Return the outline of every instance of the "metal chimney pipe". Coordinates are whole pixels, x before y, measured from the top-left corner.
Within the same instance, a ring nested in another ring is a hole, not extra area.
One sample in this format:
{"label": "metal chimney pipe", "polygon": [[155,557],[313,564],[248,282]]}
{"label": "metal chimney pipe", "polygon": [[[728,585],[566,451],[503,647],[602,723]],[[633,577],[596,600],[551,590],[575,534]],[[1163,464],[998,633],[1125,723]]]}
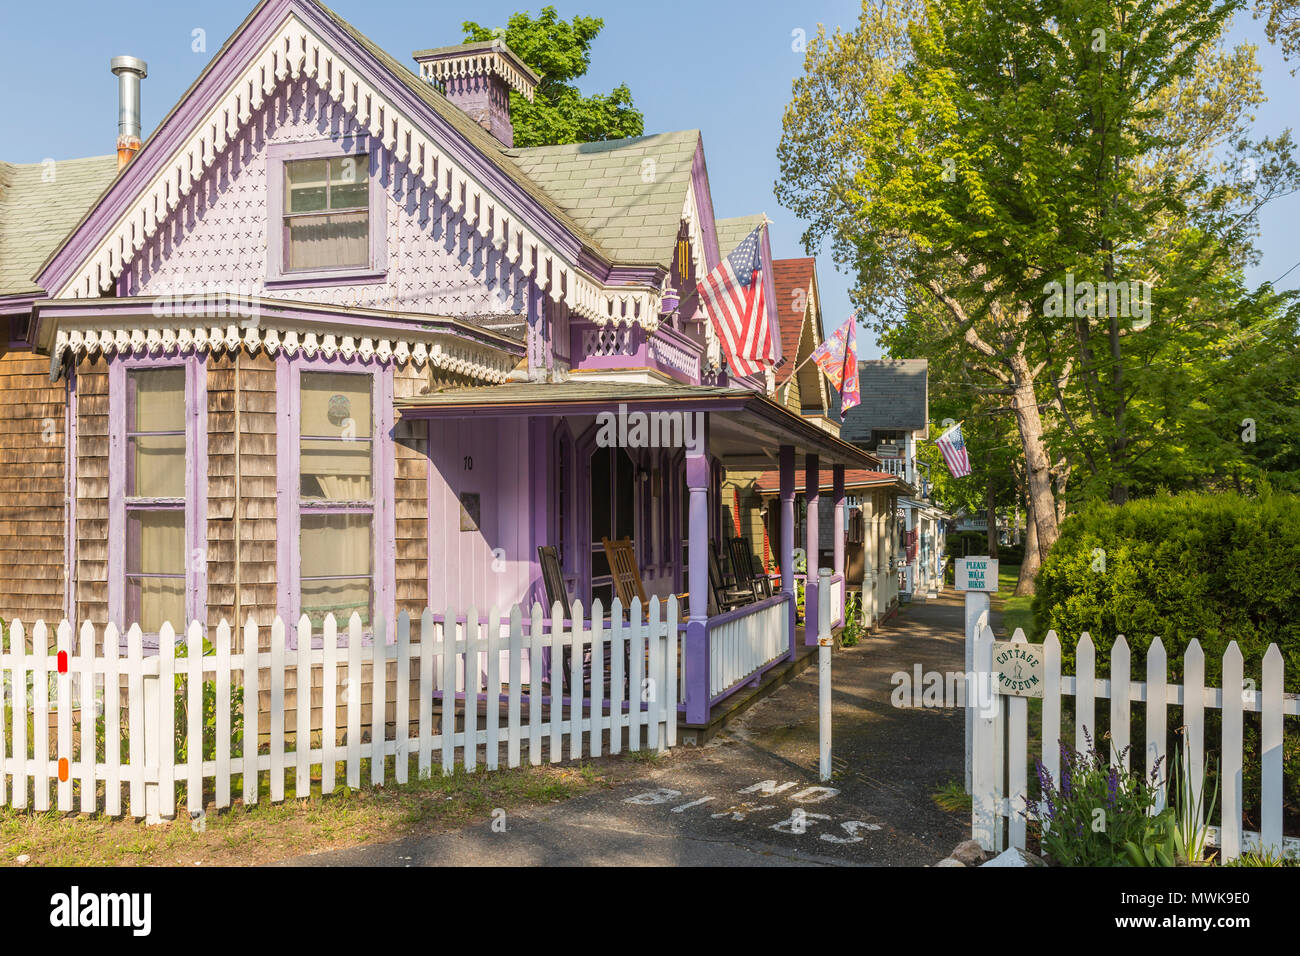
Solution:
{"label": "metal chimney pipe", "polygon": [[118,78],[119,99],[117,148],[119,169],[127,164],[141,147],[140,81],[147,77],[147,64],[139,58],[124,55],[111,58],[111,70]]}

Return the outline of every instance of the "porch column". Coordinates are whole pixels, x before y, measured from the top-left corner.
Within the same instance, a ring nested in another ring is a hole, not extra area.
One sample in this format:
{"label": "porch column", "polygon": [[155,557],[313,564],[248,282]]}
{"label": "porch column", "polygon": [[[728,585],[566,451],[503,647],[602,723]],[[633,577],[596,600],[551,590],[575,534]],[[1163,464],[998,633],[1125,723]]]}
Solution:
{"label": "porch column", "polygon": [[690,597],[684,649],[686,723],[696,725],[707,724],[709,716],[709,673],[710,669],[708,628],[709,592],[708,570],[710,473],[706,439],[697,442],[697,450],[687,449],[685,461],[689,511],[687,584]]}
{"label": "porch column", "polygon": [[779,449],[780,491],[780,562],[782,577],[781,591],[789,595],[789,634],[791,638],[788,655],[789,660],[794,661],[795,649],[794,641],[796,609],[793,559],[794,541],[795,473],[795,448],[790,445],[781,445]]}
{"label": "porch column", "polygon": [[818,622],[819,512],[819,457],[815,454],[806,454],[805,459],[805,498],[807,506],[806,538],[805,629],[805,645],[816,646],[818,638]]}
{"label": "porch column", "polygon": [[833,555],[833,574],[844,575],[845,547],[845,469],[843,465],[834,465],[832,494],[833,506],[833,532],[834,536]]}

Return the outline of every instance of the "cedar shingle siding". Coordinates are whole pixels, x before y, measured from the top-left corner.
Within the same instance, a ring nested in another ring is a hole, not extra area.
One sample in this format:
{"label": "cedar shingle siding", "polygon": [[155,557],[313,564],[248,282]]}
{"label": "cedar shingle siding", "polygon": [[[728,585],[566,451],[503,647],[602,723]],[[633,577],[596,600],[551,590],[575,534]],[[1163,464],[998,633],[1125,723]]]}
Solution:
{"label": "cedar shingle siding", "polygon": [[26,624],[40,617],[49,622],[63,618],[65,577],[64,558],[65,383],[49,383],[49,360],[26,352],[0,355],[0,574],[4,578],[0,593],[0,617],[6,621],[19,616]]}

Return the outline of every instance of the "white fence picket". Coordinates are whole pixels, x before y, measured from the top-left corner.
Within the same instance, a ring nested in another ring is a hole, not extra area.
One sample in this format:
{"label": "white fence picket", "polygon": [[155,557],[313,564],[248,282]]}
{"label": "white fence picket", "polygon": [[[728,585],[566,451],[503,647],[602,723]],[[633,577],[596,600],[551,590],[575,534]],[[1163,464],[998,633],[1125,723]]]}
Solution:
{"label": "white fence picket", "polygon": [[38,813],[50,810],[49,783],[50,779],[49,740],[49,648],[48,631],[43,621],[38,621],[33,629],[32,673],[33,719],[33,779],[34,794],[33,807]]}
{"label": "white fence picket", "polygon": [[371,757],[370,778],[372,786],[381,786],[385,781],[386,719],[386,692],[387,634],[386,621],[382,615],[375,615],[372,652],[371,693]]}
{"label": "white fence picket", "polygon": [[1283,847],[1283,712],[1282,707],[1283,695],[1284,661],[1277,644],[1271,644],[1264,657],[1261,690],[1261,793],[1260,836],[1263,850],[1276,854],[1281,852]]}
{"label": "white fence picket", "polygon": [[537,767],[542,761],[542,721],[543,637],[543,626],[544,616],[542,607],[535,602],[532,609],[530,624],[529,665],[529,764]]}
{"label": "white fence picket", "polygon": [[[1204,653],[1197,639],[1193,638],[1189,643],[1184,655],[1184,703],[1183,712],[1186,779],[1194,783],[1203,779],[1205,768],[1204,733],[1204,707],[1205,703],[1204,686]],[[1196,822],[1198,826],[1205,821],[1207,794],[1206,801],[1200,801],[1195,809]]]}
{"label": "white fence picket", "polygon": [[57,724],[56,747],[57,783],[56,787],[58,811],[66,813],[72,811],[72,777],[70,765],[72,756],[71,691],[72,672],[67,663],[72,647],[72,625],[65,619],[57,628],[56,650],[59,660],[64,661],[64,669],[56,674],[56,692]]}
{"label": "white fence picket", "polygon": [[457,662],[457,624],[455,614],[449,610],[444,620],[441,648],[441,696],[440,729],[443,775],[449,775],[454,771],[455,759]]}
{"label": "white fence picket", "polygon": [[611,652],[609,753],[614,754],[620,753],[622,748],[623,729],[626,725],[623,707],[624,695],[625,662],[628,654],[627,633],[622,611],[621,601],[615,597],[611,609],[611,625],[610,640]]}
{"label": "white fence picket", "polygon": [[650,598],[650,616],[646,624],[647,638],[649,647],[647,683],[646,687],[649,698],[647,748],[653,751],[661,751],[659,727],[661,715],[662,689],[660,685],[663,654],[663,622],[660,615],[661,605],[658,595]]}
{"label": "white fence picket", "polygon": [[21,621],[14,621],[10,629],[10,647],[12,663],[12,713],[13,727],[11,804],[16,809],[25,809],[28,805],[29,775],[27,742],[28,692],[26,639],[24,626]]}
{"label": "white fence picket", "polygon": [[993,646],[993,632],[989,627],[977,629],[974,642],[972,663],[976,680],[976,694],[974,714],[972,785],[972,836],[982,847],[992,850],[1000,843],[1001,812],[998,802],[998,788],[1001,772],[995,740],[997,733],[997,711],[1001,706],[994,683]]}
{"label": "white fence picket", "polygon": [[284,800],[285,715],[285,679],[286,629],[283,621],[277,617],[273,623],[271,630],[270,686],[271,690],[270,728],[270,799],[273,804]]}
{"label": "white fence picket", "polygon": [[232,688],[231,669],[231,626],[223,619],[217,627],[215,648],[216,656],[215,695],[215,804],[218,809],[228,808],[231,803]]}
{"label": "white fence picket", "polygon": [[486,747],[485,756],[486,770],[497,771],[499,763],[500,717],[500,648],[501,626],[500,616],[497,608],[493,605],[488,612],[485,640],[487,668],[485,694]]}
{"label": "white fence picket", "polygon": [[[78,642],[80,724],[80,789],[82,813],[94,813],[97,807],[97,742],[96,725],[97,709],[95,697],[95,633],[92,625],[88,621],[83,623]],[[4,773],[0,772],[0,791],[2,791]],[[3,744],[0,742],[0,757],[3,756]],[[0,739],[3,739],[3,727],[0,725]],[[4,802],[0,792],[0,803]]]}
{"label": "white fence picket", "polygon": [[[670,595],[666,603],[666,621],[664,626],[665,640],[665,671],[663,695],[664,699],[663,713],[665,718],[666,741],[664,745],[670,748],[677,746],[677,708],[679,677],[678,673],[681,659],[679,647],[678,618],[678,604],[676,595]],[[777,649],[776,638],[769,629],[767,639],[773,643],[768,652],[775,654]],[[788,643],[779,648],[783,653],[788,647]],[[783,624],[781,633],[785,633]]]}
{"label": "white fence picket", "polygon": [[639,597],[633,597],[628,625],[628,657],[629,663],[628,686],[628,739],[627,748],[629,752],[637,752],[641,750],[642,733],[642,714],[641,705],[644,699],[643,686],[643,675],[645,656],[645,642],[641,622],[641,605]]}
{"label": "white fence picket", "polygon": [[1117,763],[1126,772],[1130,765],[1130,707],[1129,694],[1131,670],[1131,656],[1129,647],[1123,635],[1118,635],[1111,649],[1111,676],[1110,721],[1111,746],[1110,761],[1113,765]]}
{"label": "white fence picket", "polygon": [[321,735],[322,752],[321,791],[323,796],[333,793],[336,785],[338,728],[337,715],[338,671],[338,623],[332,612],[325,616],[322,635],[322,710]]}
{"label": "white fence picket", "polygon": [[[549,724],[550,734],[548,751],[550,762],[555,763],[563,759],[562,744],[563,713],[564,655],[565,646],[563,613],[559,602],[555,602],[552,609],[549,677],[550,687],[550,701]],[[581,602],[574,602],[574,615],[581,615]]]}
{"label": "white fence picket", "polygon": [[[1027,752],[1028,740],[1028,701],[1025,697],[1015,696],[1007,699],[1008,750],[1012,758],[1008,763],[1008,784],[1007,791],[1012,807],[1023,808],[1028,795],[1027,778],[1027,762],[1024,756]],[[1027,834],[1026,819],[1022,813],[1011,813],[1009,821],[1009,845],[1023,850],[1026,845]],[[1028,644],[1022,629],[1017,627],[1012,637],[1013,643]]]}
{"label": "white fence picket", "polygon": [[[204,809],[202,766],[205,740],[203,720],[204,660],[202,627],[197,621],[192,621],[187,631],[187,689],[188,693],[187,722],[187,809],[192,819]],[[175,681],[160,677],[162,696],[161,706],[174,712],[173,702],[169,698]],[[163,796],[163,815],[171,816],[174,811],[174,786],[166,786]],[[174,737],[164,740],[162,758],[165,764],[170,763],[174,752]]]}
{"label": "white fence picket", "polygon": [[[6,754],[7,724],[5,713],[11,699],[15,699],[9,690],[9,680],[5,663],[6,657],[16,656],[12,654],[6,655],[6,637],[2,621],[0,624],[0,806],[8,805],[8,795],[7,778],[8,770]],[[15,710],[20,709],[14,705]]]}
{"label": "white fence picket", "polygon": [[1157,788],[1155,810],[1157,814],[1166,806],[1169,770],[1166,752],[1167,726],[1167,658],[1163,643],[1157,635],[1148,649],[1147,660],[1146,742],[1144,767],[1147,781],[1154,781]]}
{"label": "white fence picket", "polygon": [[355,611],[348,621],[348,650],[347,703],[348,712],[347,735],[347,785],[349,789],[359,789],[361,784],[361,717],[363,698],[362,675],[362,630],[359,616]]}
{"label": "white fence picket", "polygon": [[1055,631],[1049,631],[1044,642],[1044,695],[1042,709],[1042,762],[1054,785],[1059,783],[1061,766],[1061,646]]}
{"label": "white fence picket", "polygon": [[128,630],[127,639],[128,720],[129,756],[128,768],[129,778],[129,810],[131,816],[138,818],[145,816],[144,796],[145,742],[144,685],[142,643],[142,634],[138,624],[132,624]]}
{"label": "white fence picket", "polygon": [[520,766],[521,712],[521,672],[523,649],[522,620],[522,609],[517,605],[512,608],[510,615],[509,646],[509,661],[507,717],[508,736],[507,747],[507,766],[512,769]]}
{"label": "white fence picket", "polygon": [[606,645],[602,603],[598,600],[592,603],[592,624],[590,634],[591,664],[590,690],[588,711],[589,743],[589,754],[593,757],[600,756],[602,749],[602,739],[604,732],[604,692]]}
{"label": "white fence picket", "polygon": [[583,679],[584,657],[586,650],[586,636],[581,611],[575,611],[576,619],[572,622],[570,634],[569,712],[568,735],[570,744],[569,753],[570,759],[576,759],[581,755],[583,738]]}
{"label": "white fence picket", "polygon": [[1095,647],[1088,632],[1083,632],[1076,647],[1076,711],[1075,715],[1076,735],[1075,750],[1080,753],[1088,752],[1087,735],[1091,735],[1099,750],[1103,744],[1096,723],[1095,676]]}
{"label": "white fence picket", "polygon": [[464,745],[462,761],[467,771],[474,771],[477,767],[477,728],[478,694],[481,671],[479,659],[479,622],[477,608],[471,604],[466,616],[464,667]]}
{"label": "white fence picket", "polygon": [[434,682],[435,629],[431,609],[426,608],[421,616],[420,625],[419,707],[417,772],[420,779],[426,779],[431,776],[432,758],[432,729]]}
{"label": "white fence picket", "polygon": [[409,710],[410,694],[410,617],[408,612],[403,611],[398,615],[396,634],[397,664],[395,707],[395,782],[400,786],[408,781],[409,768],[410,718]]}
{"label": "white fence picket", "polygon": [[310,796],[311,710],[312,667],[311,663],[312,641],[311,621],[304,613],[299,621],[295,639],[294,677],[295,681],[295,745],[294,750],[295,780],[294,795],[296,799],[304,799]]}
{"label": "white fence picket", "polygon": [[244,627],[242,672],[243,688],[244,725],[242,763],[243,800],[246,805],[256,805],[259,795],[260,692],[259,628],[250,614]]}
{"label": "white fence picket", "polygon": [[1224,863],[1237,858],[1241,850],[1243,769],[1242,746],[1243,718],[1243,659],[1235,640],[1230,642],[1223,658],[1222,671],[1223,692],[1222,699],[1221,800],[1222,813],[1221,832],[1221,858]]}

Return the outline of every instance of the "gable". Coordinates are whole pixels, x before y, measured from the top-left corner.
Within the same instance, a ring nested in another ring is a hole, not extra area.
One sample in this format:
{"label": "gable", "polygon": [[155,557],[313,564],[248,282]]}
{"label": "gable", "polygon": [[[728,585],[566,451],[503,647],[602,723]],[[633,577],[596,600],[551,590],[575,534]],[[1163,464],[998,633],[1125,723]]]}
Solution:
{"label": "gable", "polygon": [[[365,127],[314,81],[304,76],[280,85],[264,102],[140,251],[131,258],[118,282],[121,295],[161,297],[194,294],[218,284],[248,297],[274,294],[277,298],[455,316],[527,313],[527,279],[518,262],[511,264],[501,251],[480,240],[467,217],[429,189],[389,150],[375,144]],[[270,192],[280,189],[281,168],[269,159],[280,148],[319,142],[325,135],[334,143],[353,143],[358,151],[373,150],[381,203],[369,211],[387,267],[379,282],[371,278],[298,286],[290,280],[268,283],[268,249],[277,238]]]}
{"label": "gable", "polygon": [[553,299],[598,322],[638,322],[652,329],[657,323],[659,291],[643,283],[609,287],[580,272],[582,256],[604,257],[604,251],[516,168],[496,142],[433,89],[313,0],[265,0],[237,31],[108,192],[44,266],[39,284],[57,298],[86,298],[109,291],[138,254],[206,178],[211,167],[228,158],[254,116],[288,84],[310,79],[439,202],[467,220],[481,244],[489,245]]}

